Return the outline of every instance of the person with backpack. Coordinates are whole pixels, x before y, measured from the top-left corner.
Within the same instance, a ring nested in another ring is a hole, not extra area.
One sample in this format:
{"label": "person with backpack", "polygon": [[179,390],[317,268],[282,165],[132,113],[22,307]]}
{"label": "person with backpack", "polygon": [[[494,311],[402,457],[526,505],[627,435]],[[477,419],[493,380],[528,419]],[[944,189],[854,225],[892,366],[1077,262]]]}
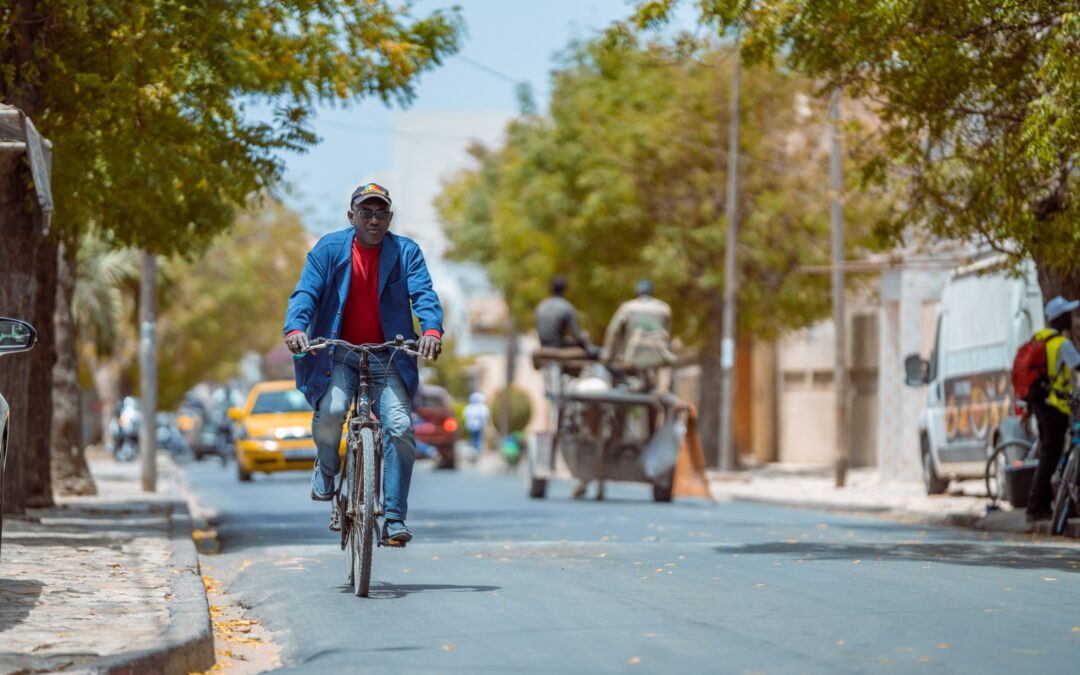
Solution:
{"label": "person with backpack", "polygon": [[1073,311],[1080,307],[1080,300],[1069,301],[1057,295],[1046,304],[1045,311],[1047,327],[1039,331],[1018,352],[1013,375],[1015,393],[1018,400],[1025,400],[1038,425],[1040,442],[1039,459],[1027,504],[1027,521],[1032,522],[1050,519],[1052,502],[1051,479],[1062,454],[1071,416],[1068,398],[1074,389],[1073,375],[1080,367],[1080,353],[1072,341]]}

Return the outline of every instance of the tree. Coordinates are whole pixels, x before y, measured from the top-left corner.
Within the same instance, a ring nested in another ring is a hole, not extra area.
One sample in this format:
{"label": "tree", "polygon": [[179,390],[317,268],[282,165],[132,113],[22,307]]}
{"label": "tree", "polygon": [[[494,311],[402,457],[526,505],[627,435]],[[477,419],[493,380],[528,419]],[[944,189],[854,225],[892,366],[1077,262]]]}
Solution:
{"label": "tree", "polygon": [[[1080,296],[1080,208],[1076,195],[1080,175],[1080,17],[1075,0],[936,0],[932,2],[877,0],[836,0],[808,3],[791,0],[721,0],[700,4],[702,22],[741,32],[746,57],[760,63],[783,61],[830,87],[841,86],[850,95],[871,101],[883,124],[860,168],[867,184],[893,183],[906,193],[882,231],[895,238],[914,225],[940,237],[972,240],[1018,259],[1029,256],[1035,259],[1044,296]],[[642,2],[629,25],[615,27],[614,35],[664,23],[676,1]]]}
{"label": "tree", "polygon": [[[456,9],[419,18],[386,0],[209,0],[193,4],[170,0],[148,3],[113,0],[16,0],[0,5],[0,101],[20,107],[54,143],[53,193],[59,196],[52,235],[34,223],[27,170],[8,152],[0,160],[2,248],[0,252],[0,307],[44,327],[52,324],[60,239],[72,246],[91,221],[110,242],[171,254],[197,255],[215,234],[227,229],[249,198],[275,186],[281,176],[280,150],[300,150],[317,141],[307,123],[316,102],[347,102],[372,95],[388,102],[409,100],[416,76],[456,50],[461,27]],[[48,435],[39,431],[51,428],[51,374],[55,353],[52,331],[42,331],[39,346],[24,359],[0,362],[0,378],[19,405],[13,418],[11,444],[14,468],[6,471],[8,509],[18,512],[27,504],[47,504],[51,499],[48,481]],[[252,99],[275,104],[277,116],[269,123],[248,119],[245,106]]]}
{"label": "tree", "polygon": [[[501,149],[473,148],[477,166],[452,179],[437,202],[451,245],[450,255],[481,263],[506,297],[518,325],[532,325],[532,307],[545,296],[549,277],[558,272],[569,277],[569,293],[591,335],[599,336],[616,306],[631,295],[636,279],[652,277],[659,297],[672,301],[675,335],[702,353],[703,395],[716,395],[721,335],[727,134],[730,49],[684,38],[672,44],[641,42],[630,34],[619,40],[602,39],[573,48],[555,75],[549,115],[524,117],[511,124]],[[800,267],[829,262],[824,108],[811,100],[812,82],[789,72],[756,67],[743,76],[741,153],[739,326],[743,334],[771,338],[828,314],[828,279],[795,274]],[[863,198],[848,201],[852,248],[865,245],[871,207]],[[707,397],[701,403],[707,454],[715,454],[718,403]]]}
{"label": "tree", "polygon": [[[82,236],[75,261],[75,287],[71,305],[71,313],[75,328],[79,362],[87,375],[79,378],[81,383],[93,386],[101,407],[100,423],[105,446],[112,444],[109,422],[121,395],[123,372],[133,364],[137,354],[137,335],[132,325],[136,312],[136,289],[141,255],[132,248],[112,248],[91,230]],[[58,295],[58,322],[62,314]],[[69,446],[77,441],[69,439],[64,445]]]}
{"label": "tree", "polygon": [[278,202],[270,201],[262,209],[243,214],[229,233],[219,236],[203,256],[194,261],[175,259],[166,266],[166,284],[168,289],[163,298],[160,326],[159,402],[162,409],[173,409],[179,404],[184,394],[200,381],[224,381],[235,374],[241,356],[250,351],[262,354],[281,343],[281,327],[288,299],[303,268],[309,245],[299,215]]}

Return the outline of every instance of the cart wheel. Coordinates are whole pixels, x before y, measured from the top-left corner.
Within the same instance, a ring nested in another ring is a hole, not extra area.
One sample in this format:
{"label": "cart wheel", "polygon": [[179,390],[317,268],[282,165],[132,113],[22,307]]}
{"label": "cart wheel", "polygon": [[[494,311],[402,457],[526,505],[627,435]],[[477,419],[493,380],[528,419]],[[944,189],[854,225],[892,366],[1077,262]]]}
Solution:
{"label": "cart wheel", "polygon": [[653,498],[655,502],[662,503],[668,503],[672,501],[673,495],[673,474],[662,478],[653,484]]}
{"label": "cart wheel", "polygon": [[530,498],[537,499],[542,499],[546,497],[547,480],[542,478],[532,478],[530,481],[529,494]]}

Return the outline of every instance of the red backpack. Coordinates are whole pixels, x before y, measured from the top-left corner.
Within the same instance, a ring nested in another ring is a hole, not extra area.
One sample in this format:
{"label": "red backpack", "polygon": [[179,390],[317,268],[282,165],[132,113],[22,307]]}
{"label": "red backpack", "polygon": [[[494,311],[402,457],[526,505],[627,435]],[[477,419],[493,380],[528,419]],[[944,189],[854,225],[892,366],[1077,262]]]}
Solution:
{"label": "red backpack", "polygon": [[1045,339],[1039,339],[1034,337],[1019,348],[1014,359],[1011,375],[1014,397],[1018,414],[1022,412],[1019,404],[1022,400],[1030,407],[1035,403],[1044,401],[1049,394],[1050,386],[1048,368],[1046,344],[1049,338],[1056,336],[1056,332]]}

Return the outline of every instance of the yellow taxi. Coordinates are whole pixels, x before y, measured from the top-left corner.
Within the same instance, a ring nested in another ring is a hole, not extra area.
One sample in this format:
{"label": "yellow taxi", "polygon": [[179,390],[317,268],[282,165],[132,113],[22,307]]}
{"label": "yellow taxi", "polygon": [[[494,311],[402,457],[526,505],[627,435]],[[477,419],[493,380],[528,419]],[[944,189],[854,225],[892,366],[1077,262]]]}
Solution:
{"label": "yellow taxi", "polygon": [[[252,388],[243,407],[229,409],[229,416],[237,422],[236,455],[239,481],[250,481],[254,472],[274,472],[296,470],[311,470],[316,456],[316,448],[311,432],[313,412],[303,393],[296,389],[293,380],[261,382]],[[344,437],[339,451],[344,458],[345,446]]]}

